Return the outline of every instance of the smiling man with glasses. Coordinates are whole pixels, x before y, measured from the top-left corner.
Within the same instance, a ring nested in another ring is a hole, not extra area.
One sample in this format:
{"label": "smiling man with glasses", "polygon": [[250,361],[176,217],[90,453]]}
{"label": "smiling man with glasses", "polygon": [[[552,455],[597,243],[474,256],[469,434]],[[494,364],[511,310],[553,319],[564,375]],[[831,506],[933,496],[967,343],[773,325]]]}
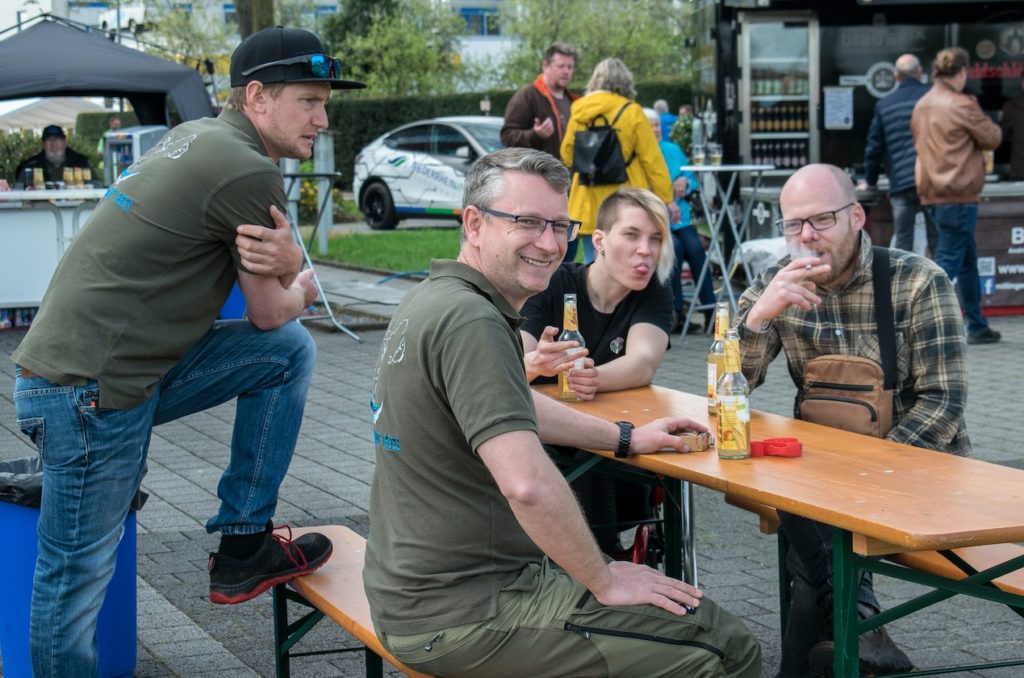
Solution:
{"label": "smiling man with glasses", "polygon": [[[872,267],[876,253],[863,229],[867,217],[855,197],[853,183],[840,168],[829,165],[809,165],[797,171],[785,184],[779,199],[783,218],[776,223],[785,237],[790,254],[758,276],[739,301],[742,368],[753,389],[763,383],[769,365],[783,350],[798,393],[803,387],[804,368],[809,360],[825,355],[860,356],[881,364]],[[967,386],[965,358],[966,336],[956,295],[949,279],[935,263],[907,251],[888,250],[898,371],[893,408],[893,427],[886,436],[889,440],[959,455],[971,453],[963,416]],[[789,564],[794,580],[788,624],[783,634],[783,652],[779,678],[813,675],[831,669],[833,648],[826,630],[832,603],[830,526],[781,512],[781,529],[791,544]],[[859,638],[862,675],[909,671],[913,666],[881,626]],[[881,611],[869,576],[861,581],[858,610],[863,619]]]}
{"label": "smiling man with glasses", "polygon": [[[524,369],[520,310],[529,297],[546,288],[579,224],[567,218],[568,169],[552,155],[532,149],[507,148],[481,158],[467,175],[463,200],[463,237],[457,261],[434,260],[429,278],[407,294],[393,316],[380,353],[370,402],[376,458],[364,579],[374,627],[383,644],[402,662],[428,674],[471,676],[760,676],[760,647],[740,622],[692,587],[646,566],[605,562],[568,485],[542,447],[541,441],[615,451],[622,456],[685,448],[672,431],[701,426],[685,418],[663,418],[641,427],[595,418],[530,390]],[[608,628],[608,633],[580,633],[579,624]]]}

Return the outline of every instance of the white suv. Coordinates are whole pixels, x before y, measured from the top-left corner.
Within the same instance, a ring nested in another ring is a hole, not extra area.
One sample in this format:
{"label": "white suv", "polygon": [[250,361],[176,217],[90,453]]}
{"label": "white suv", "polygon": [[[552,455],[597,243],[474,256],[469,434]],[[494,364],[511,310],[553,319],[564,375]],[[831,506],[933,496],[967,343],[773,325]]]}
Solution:
{"label": "white suv", "polygon": [[378,138],[362,149],[356,158],[353,180],[353,192],[368,225],[374,230],[393,229],[403,218],[458,218],[461,212],[461,202],[465,174],[477,159],[502,147],[499,134],[504,121],[501,117],[479,116],[450,116],[418,121],[404,125]]}

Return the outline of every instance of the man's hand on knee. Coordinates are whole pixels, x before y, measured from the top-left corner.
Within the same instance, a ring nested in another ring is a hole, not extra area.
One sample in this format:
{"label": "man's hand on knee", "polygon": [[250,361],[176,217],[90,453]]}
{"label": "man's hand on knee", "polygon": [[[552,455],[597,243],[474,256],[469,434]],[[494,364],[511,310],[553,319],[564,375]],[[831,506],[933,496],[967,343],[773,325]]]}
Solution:
{"label": "man's hand on knee", "polygon": [[617,561],[608,565],[612,578],[608,588],[600,592],[593,592],[598,601],[607,606],[649,604],[659,607],[677,615],[683,615],[699,606],[703,593],[691,585],[663,574],[659,571],[649,566]]}

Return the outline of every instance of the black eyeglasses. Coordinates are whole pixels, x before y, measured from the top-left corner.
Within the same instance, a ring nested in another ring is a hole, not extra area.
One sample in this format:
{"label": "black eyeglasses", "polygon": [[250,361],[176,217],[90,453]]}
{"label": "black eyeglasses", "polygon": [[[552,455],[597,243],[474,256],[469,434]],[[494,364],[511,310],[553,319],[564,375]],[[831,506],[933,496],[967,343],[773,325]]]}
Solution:
{"label": "black eyeglasses", "polygon": [[775,222],[785,236],[793,236],[798,235],[802,232],[804,223],[810,224],[813,229],[817,231],[823,231],[836,225],[837,221],[836,214],[855,205],[855,201],[834,210],[821,213],[802,219],[780,219]]}
{"label": "black eyeglasses", "polygon": [[514,222],[521,231],[533,232],[533,237],[540,238],[549,225],[557,238],[565,238],[568,243],[575,240],[582,222],[574,220],[549,220],[536,216],[516,215],[495,210],[488,208],[477,206],[480,211],[493,216],[508,219]]}
{"label": "black eyeglasses", "polygon": [[286,59],[264,63],[241,72],[241,76],[246,77],[259,70],[274,66],[283,66],[297,64],[305,64],[309,74],[316,78],[335,79],[340,77],[342,66],[341,60],[324,54],[308,54]]}

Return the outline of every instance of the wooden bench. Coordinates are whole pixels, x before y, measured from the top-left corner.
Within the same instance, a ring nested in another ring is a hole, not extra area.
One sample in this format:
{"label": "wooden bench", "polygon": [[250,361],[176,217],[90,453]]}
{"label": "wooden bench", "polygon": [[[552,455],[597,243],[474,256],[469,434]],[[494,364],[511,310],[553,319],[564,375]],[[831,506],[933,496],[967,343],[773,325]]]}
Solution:
{"label": "wooden bench", "polygon": [[[974,573],[964,571],[941,553],[936,551],[917,551],[885,555],[886,560],[914,569],[934,575],[957,580],[963,579]],[[1024,554],[1024,547],[1016,544],[993,544],[953,549],[952,553],[975,571],[981,571]],[[725,500],[728,504],[751,512],[758,516],[760,531],[765,534],[778,534],[780,520],[777,510],[772,507],[747,499],[726,493]],[[991,582],[1000,590],[1017,595],[1024,595],[1024,570],[1018,570],[995,579]]]}
{"label": "wooden bench", "polygon": [[[380,678],[383,674],[383,659],[406,675],[416,678],[431,678],[404,665],[392,656],[381,644],[374,631],[362,578],[365,549],[365,540],[355,532],[343,526],[320,526],[311,528],[293,528],[293,537],[312,531],[323,533],[333,542],[332,557],[316,572],[273,588],[276,669],[278,678],[290,678],[290,658],[295,657],[365,650],[367,678]],[[292,647],[325,616],[331,619],[362,643],[362,647],[306,652],[293,652]],[[290,600],[311,608],[310,612],[292,623],[288,621],[287,604]]]}

